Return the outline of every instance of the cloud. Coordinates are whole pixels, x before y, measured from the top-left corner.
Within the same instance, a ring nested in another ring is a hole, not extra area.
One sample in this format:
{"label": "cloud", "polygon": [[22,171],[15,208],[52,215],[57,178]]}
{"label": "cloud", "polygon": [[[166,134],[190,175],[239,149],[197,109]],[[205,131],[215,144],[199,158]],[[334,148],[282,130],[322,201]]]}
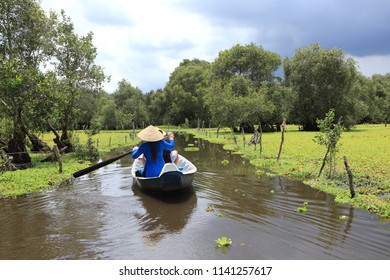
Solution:
{"label": "cloud", "polygon": [[145,92],[164,87],[170,75],[183,59],[198,58],[212,62],[220,51],[231,48],[235,44],[248,44],[253,42],[282,56],[292,56],[297,48],[305,47],[313,43],[317,43],[326,48],[339,48],[356,59],[363,74],[375,72],[380,73],[390,72],[390,62],[386,65],[383,61],[387,62],[390,54],[390,1],[384,0],[365,1],[361,0],[256,0],[151,0],[147,1],[139,0],[85,0],[81,1],[75,0],[62,1],[52,0],[42,0],[43,9],[55,8],[58,12],[58,7],[63,8],[71,18],[79,35],[83,35],[90,31],[94,32],[94,42],[98,52],[97,63],[105,69],[106,74],[111,75],[112,81],[104,86],[109,93],[115,90],[118,82],[124,78]]}
{"label": "cloud", "polygon": [[354,60],[358,62],[358,68],[362,73],[364,75],[368,77],[370,77],[374,74],[383,74],[390,73],[390,53],[389,55],[379,56],[377,55],[361,57],[352,57]]}

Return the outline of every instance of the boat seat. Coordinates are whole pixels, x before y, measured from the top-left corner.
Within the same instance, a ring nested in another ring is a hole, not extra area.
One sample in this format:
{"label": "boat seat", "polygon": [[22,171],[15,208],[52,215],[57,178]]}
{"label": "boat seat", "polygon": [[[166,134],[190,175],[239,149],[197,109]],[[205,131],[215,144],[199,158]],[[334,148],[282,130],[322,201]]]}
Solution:
{"label": "boat seat", "polygon": [[163,173],[175,171],[179,171],[179,170],[175,164],[173,163],[166,163],[163,168],[161,172],[160,173],[160,177]]}

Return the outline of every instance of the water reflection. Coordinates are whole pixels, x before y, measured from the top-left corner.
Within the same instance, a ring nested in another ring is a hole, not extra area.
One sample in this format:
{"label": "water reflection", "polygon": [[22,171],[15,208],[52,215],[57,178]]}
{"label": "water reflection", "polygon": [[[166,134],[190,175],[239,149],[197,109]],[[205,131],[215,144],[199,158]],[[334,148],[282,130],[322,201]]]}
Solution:
{"label": "water reflection", "polygon": [[182,229],[186,226],[192,214],[196,208],[197,202],[197,198],[193,187],[178,193],[156,194],[143,192],[136,184],[133,184],[132,189],[135,196],[141,203],[142,208],[146,210],[144,214],[138,213],[133,214],[138,220],[140,225],[140,229],[144,232],[143,236],[147,245],[154,246],[167,235],[180,233]]}

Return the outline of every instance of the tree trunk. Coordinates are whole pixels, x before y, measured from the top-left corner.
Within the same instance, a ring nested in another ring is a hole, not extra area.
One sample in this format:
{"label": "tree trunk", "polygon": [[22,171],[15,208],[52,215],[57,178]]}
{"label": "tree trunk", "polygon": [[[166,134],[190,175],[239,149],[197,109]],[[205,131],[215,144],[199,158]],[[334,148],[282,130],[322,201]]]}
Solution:
{"label": "tree trunk", "polygon": [[13,121],[14,129],[13,138],[9,140],[8,145],[8,154],[13,157],[11,163],[15,165],[19,169],[24,169],[29,168],[32,166],[31,162],[31,158],[28,153],[26,148],[25,139],[25,134],[23,131],[22,117],[21,119],[22,112],[21,108],[16,108],[14,111]]}
{"label": "tree trunk", "polygon": [[49,129],[54,133],[55,137],[53,140],[57,146],[60,150],[64,150],[67,153],[71,151],[68,146],[66,142],[64,142],[58,133],[53,126],[49,123],[48,122]]}
{"label": "tree trunk", "polygon": [[[66,147],[65,152],[66,153],[72,152],[74,150],[70,139],[68,135],[68,132],[67,127],[63,127],[61,137],[60,139],[62,144]],[[62,149],[61,148],[63,147],[58,146],[58,144],[57,143],[58,148]]]}
{"label": "tree trunk", "polygon": [[351,198],[354,198],[355,196],[355,192],[353,184],[353,175],[348,163],[347,158],[345,155],[343,158],[345,167],[348,175],[349,181],[349,189],[350,187]]}
{"label": "tree trunk", "polygon": [[329,146],[323,159],[322,165],[319,172],[318,177],[320,177],[323,169],[326,163],[326,160],[328,155],[330,151],[330,146]]}
{"label": "tree trunk", "polygon": [[18,169],[24,169],[29,168],[32,166],[31,162],[31,158],[28,153],[25,144],[24,137],[19,137],[17,138],[15,137],[10,140],[8,144],[8,154],[13,157],[11,163],[15,165]]}
{"label": "tree trunk", "polygon": [[22,125],[23,131],[27,136],[32,144],[32,148],[31,151],[38,152],[45,151],[43,152],[51,151],[50,147],[44,142],[37,137],[34,133],[28,131],[27,127],[24,124]]}

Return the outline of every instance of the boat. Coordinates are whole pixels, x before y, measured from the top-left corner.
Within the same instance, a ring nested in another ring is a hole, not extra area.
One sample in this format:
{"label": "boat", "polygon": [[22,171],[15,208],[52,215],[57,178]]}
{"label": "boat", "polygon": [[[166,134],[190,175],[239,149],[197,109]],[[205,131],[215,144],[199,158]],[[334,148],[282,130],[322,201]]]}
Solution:
{"label": "boat", "polygon": [[197,170],[196,166],[183,156],[178,155],[178,159],[177,163],[165,163],[163,168],[158,177],[142,177],[136,176],[136,172],[142,169],[143,165],[141,157],[135,159],[131,170],[131,174],[134,179],[134,181],[140,189],[152,192],[169,192],[183,190],[189,188],[192,184],[194,176]]}

